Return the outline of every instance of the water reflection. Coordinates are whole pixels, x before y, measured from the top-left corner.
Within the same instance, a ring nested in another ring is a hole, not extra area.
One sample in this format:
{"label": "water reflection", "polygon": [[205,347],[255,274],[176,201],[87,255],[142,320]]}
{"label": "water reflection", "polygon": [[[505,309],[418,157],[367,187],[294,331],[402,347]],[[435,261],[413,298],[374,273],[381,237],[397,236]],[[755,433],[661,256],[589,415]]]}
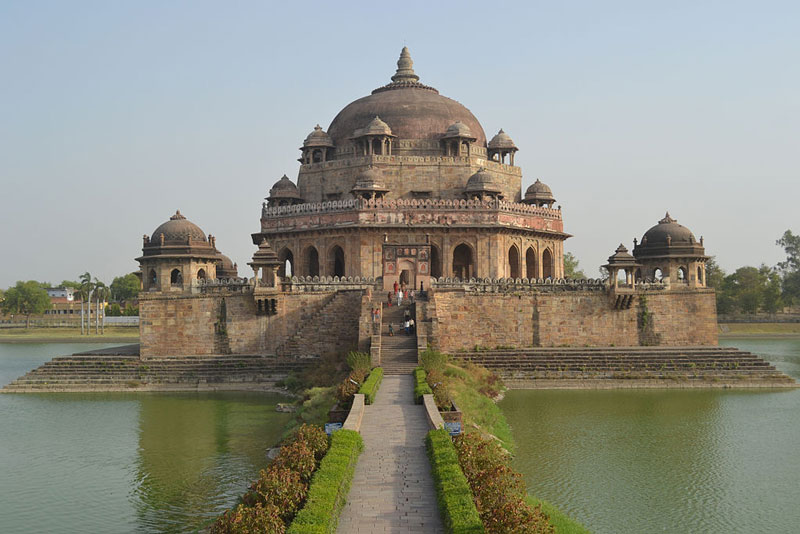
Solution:
{"label": "water reflection", "polygon": [[135,477],[136,487],[133,496],[142,532],[177,532],[194,531],[227,507],[243,492],[247,483],[266,463],[265,450],[279,439],[289,415],[275,413],[273,407],[278,398],[273,399],[267,409],[264,395],[227,395],[149,396],[142,398],[139,404],[139,443]]}

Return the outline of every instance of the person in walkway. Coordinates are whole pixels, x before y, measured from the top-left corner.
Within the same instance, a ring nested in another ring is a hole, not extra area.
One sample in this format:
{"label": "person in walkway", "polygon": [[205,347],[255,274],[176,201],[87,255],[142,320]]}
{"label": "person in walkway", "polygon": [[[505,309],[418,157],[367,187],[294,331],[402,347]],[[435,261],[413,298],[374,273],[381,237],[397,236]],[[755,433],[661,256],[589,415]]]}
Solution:
{"label": "person in walkway", "polygon": [[396,280],[393,285],[393,290],[395,294],[398,290],[398,283]]}
{"label": "person in walkway", "polygon": [[397,291],[397,306],[401,306],[402,304],[403,298],[403,294],[401,290]]}
{"label": "person in walkway", "polygon": [[388,328],[389,337],[394,335],[394,332],[393,327],[391,323],[389,323]]}
{"label": "person in walkway", "polygon": [[410,322],[407,318],[404,322],[404,324],[405,334],[408,335],[410,334]]}
{"label": "person in walkway", "polygon": [[415,333],[415,323],[414,319],[410,319],[409,324],[410,328],[410,332],[413,336]]}
{"label": "person in walkway", "polygon": [[387,297],[388,307],[391,307],[392,303],[392,292],[389,292]]}
{"label": "person in walkway", "polygon": [[410,312],[408,308],[407,307],[404,311],[404,320],[408,320],[410,317]]}

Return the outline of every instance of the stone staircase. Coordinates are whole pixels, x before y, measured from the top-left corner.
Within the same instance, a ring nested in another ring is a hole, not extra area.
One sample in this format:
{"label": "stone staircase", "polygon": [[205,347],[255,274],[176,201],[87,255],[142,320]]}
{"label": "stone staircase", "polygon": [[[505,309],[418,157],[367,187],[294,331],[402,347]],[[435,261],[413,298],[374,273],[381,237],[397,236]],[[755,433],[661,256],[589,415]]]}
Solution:
{"label": "stone staircase", "polygon": [[128,351],[122,354],[115,354],[107,349],[55,358],[4,387],[2,393],[84,391],[186,391],[209,390],[265,390],[274,388],[275,382],[313,362],[313,359],[286,359],[273,356],[247,355],[203,357],[195,356],[143,360]]}
{"label": "stone staircase", "polygon": [[[336,291],[317,311],[302,319],[302,323],[294,334],[289,337],[276,351],[280,356],[299,355],[304,357],[311,356],[318,356],[328,353],[342,352],[354,349],[353,343],[349,343],[344,333],[351,332],[355,321],[357,329],[357,323],[360,310],[354,307],[354,296],[360,297],[361,292]],[[333,332],[340,334],[334,336],[321,334]]]}
{"label": "stone staircase", "polygon": [[611,347],[607,348],[535,348],[520,350],[500,350],[456,354],[456,358],[480,364],[498,374],[510,387],[527,386],[535,387],[539,383],[559,381],[627,381],[641,383],[645,381],[668,381],[685,383],[698,386],[729,385],[769,385],[779,387],[794,387],[798,384],[790,377],[778,371],[770,363],[751,353],[727,347]]}
{"label": "stone staircase", "polygon": [[[381,364],[385,375],[397,375],[410,374],[417,365],[417,342],[416,335],[405,335],[403,326],[405,309],[411,309],[406,306],[396,306],[388,307],[384,306],[381,327]],[[392,323],[394,330],[394,336],[389,336],[388,324]]]}

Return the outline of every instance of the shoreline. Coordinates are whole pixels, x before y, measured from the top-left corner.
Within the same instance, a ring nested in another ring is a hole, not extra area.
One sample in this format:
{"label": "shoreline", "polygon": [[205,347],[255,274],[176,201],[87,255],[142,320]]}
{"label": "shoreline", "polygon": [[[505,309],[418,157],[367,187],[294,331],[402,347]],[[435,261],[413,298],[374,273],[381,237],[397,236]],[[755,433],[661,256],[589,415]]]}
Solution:
{"label": "shoreline", "polygon": [[42,336],[6,336],[0,335],[0,343],[18,344],[27,343],[33,343],[37,344],[46,343],[124,343],[128,344],[133,343],[139,343],[139,337],[111,336],[60,337]]}

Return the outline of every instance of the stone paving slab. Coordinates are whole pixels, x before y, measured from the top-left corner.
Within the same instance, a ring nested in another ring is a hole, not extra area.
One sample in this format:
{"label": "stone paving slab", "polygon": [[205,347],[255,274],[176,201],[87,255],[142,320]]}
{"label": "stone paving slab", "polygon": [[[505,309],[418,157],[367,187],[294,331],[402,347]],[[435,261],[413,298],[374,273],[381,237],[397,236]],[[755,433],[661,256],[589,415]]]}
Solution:
{"label": "stone paving slab", "polygon": [[366,406],[361,431],[365,447],[356,467],[350,492],[340,518],[338,534],[395,533],[443,533],[444,529],[439,515],[434,484],[424,442],[428,427],[423,407],[413,403],[413,379],[411,375],[384,376],[374,405]]}

